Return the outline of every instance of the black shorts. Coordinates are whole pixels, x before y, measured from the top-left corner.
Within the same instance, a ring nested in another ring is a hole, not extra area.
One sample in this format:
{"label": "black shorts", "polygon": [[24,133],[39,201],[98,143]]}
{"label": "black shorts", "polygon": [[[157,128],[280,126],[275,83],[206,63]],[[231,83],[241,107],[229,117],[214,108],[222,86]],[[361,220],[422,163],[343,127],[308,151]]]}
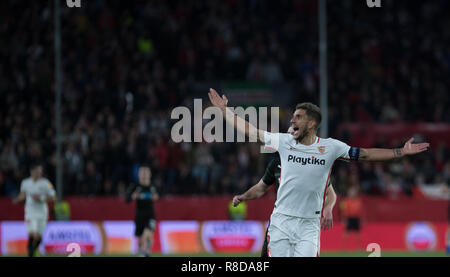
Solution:
{"label": "black shorts", "polygon": [[155,217],[151,214],[137,214],[135,218],[135,236],[139,236],[138,237],[142,235],[145,229],[147,229],[151,231],[154,231],[156,226],[156,222]]}
{"label": "black shorts", "polygon": [[346,230],[349,231],[354,231],[359,232],[360,228],[360,219],[358,218],[349,218],[347,219],[347,223]]}

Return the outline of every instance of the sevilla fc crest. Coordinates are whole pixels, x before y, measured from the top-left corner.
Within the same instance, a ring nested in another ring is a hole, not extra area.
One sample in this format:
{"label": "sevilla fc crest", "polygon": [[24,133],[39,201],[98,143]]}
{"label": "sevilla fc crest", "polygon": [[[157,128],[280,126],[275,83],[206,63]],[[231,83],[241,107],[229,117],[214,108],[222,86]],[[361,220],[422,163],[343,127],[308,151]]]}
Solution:
{"label": "sevilla fc crest", "polygon": [[319,145],[318,150],[320,153],[321,154],[323,154],[325,151],[325,146],[320,146]]}

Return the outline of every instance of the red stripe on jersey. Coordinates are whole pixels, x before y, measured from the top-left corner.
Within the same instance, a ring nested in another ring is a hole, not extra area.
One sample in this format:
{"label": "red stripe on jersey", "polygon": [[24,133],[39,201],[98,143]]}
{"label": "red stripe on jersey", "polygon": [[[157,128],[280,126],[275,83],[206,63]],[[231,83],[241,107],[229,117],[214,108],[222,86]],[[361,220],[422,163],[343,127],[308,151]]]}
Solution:
{"label": "red stripe on jersey", "polygon": [[319,143],[320,139],[320,137],[318,137],[317,143]]}
{"label": "red stripe on jersey", "polygon": [[352,159],[341,157],[338,158],[338,159],[346,161],[350,161]]}

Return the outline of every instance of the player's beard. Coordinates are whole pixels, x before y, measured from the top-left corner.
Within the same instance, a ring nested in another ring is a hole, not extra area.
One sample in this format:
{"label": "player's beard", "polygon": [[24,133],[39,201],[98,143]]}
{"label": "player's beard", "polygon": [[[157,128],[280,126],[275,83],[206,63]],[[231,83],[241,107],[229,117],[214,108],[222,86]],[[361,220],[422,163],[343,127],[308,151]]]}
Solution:
{"label": "player's beard", "polygon": [[302,132],[300,136],[297,138],[296,139],[297,143],[301,143],[303,139],[309,135],[311,133],[305,128]]}

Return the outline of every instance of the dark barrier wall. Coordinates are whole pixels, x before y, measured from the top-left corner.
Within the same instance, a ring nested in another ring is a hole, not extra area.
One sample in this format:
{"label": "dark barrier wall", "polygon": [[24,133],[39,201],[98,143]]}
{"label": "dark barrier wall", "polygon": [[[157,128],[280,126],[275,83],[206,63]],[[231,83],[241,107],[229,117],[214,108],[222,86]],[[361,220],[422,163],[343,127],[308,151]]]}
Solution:
{"label": "dark barrier wall", "polygon": [[[364,208],[363,213],[365,222],[406,222],[419,220],[437,222],[447,222],[448,201],[442,200],[412,199],[392,200],[383,198],[363,197]],[[228,203],[233,197],[229,196],[207,197],[209,196],[187,197],[176,196],[163,198],[156,203],[157,220],[222,220],[229,219],[228,212]],[[92,198],[78,197],[69,197],[65,199],[71,204],[71,220],[129,220],[134,218],[134,203],[127,204],[123,199],[116,197],[96,197]],[[268,220],[271,213],[275,199],[271,197],[265,197],[257,200],[248,201],[248,214],[247,219],[254,220]],[[10,198],[0,198],[0,220],[23,220],[24,205],[12,205]],[[340,220],[339,199],[333,214],[335,220]]]}
{"label": "dark barrier wall", "polygon": [[440,123],[417,123],[413,124],[399,123],[386,124],[366,123],[352,123],[348,124],[341,124],[338,128],[338,132],[339,136],[346,137],[346,142],[351,145],[361,147],[374,147],[378,139],[382,139],[386,143],[394,143],[401,147],[409,138],[418,134],[433,146],[436,147],[442,143],[443,143],[450,147],[450,124]]}

